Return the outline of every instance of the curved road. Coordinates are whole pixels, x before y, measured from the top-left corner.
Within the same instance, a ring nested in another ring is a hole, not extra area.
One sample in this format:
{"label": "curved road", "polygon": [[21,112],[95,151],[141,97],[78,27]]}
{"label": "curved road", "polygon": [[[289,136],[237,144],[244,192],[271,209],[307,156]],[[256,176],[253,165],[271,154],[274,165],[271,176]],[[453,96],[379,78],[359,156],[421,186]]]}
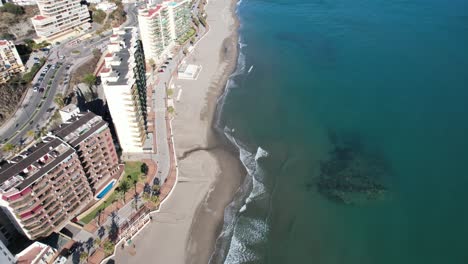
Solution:
{"label": "curved road", "polygon": [[[59,62],[63,65],[58,68],[54,78],[50,89],[45,93],[34,92],[32,88],[28,88],[27,94],[19,108],[12,118],[6,122],[0,129],[0,144],[9,143],[16,145],[20,145],[24,143],[26,134],[30,130],[37,130],[48,121],[53,113],[51,109],[57,107],[53,101],[56,94],[63,91],[65,87],[59,87],[59,82],[65,71],[65,65],[72,65],[71,69],[67,71],[69,73],[92,57],[92,50],[97,47],[107,45],[108,39],[112,33],[110,30],[98,36],[93,37],[76,45],[70,45],[73,40],[53,46],[50,51],[47,62],[38,72],[31,84],[38,83],[39,76],[43,69],[49,64],[53,65]],[[128,19],[123,26],[133,26],[137,24],[136,9],[136,5],[125,5],[128,15]],[[46,88],[48,83],[51,79],[53,70],[49,70],[41,83],[41,87]],[[73,50],[78,50],[80,54],[72,54]],[[60,59],[61,55],[66,58]],[[88,32],[83,35],[92,33]]]}

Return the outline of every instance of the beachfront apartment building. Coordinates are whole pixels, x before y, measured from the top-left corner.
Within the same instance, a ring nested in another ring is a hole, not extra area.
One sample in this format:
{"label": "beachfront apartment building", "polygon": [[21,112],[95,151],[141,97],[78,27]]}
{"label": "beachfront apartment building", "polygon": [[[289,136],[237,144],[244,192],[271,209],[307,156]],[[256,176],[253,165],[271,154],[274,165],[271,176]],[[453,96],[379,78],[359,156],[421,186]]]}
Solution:
{"label": "beachfront apartment building", "polygon": [[9,2],[17,5],[24,6],[36,5],[37,4],[36,0],[9,0],[6,2]]}
{"label": "beachfront apartment building", "polygon": [[80,161],[82,165],[89,184],[94,194],[120,172],[119,167],[119,161],[108,124],[100,117],[91,112],[82,112],[72,117],[68,120],[61,124],[59,128],[52,132],[53,134],[70,144],[77,152]]}
{"label": "beachfront apartment building", "polygon": [[0,165],[0,206],[4,212],[20,233],[32,240],[47,236],[62,229],[70,219],[74,218],[81,209],[91,201],[92,191],[88,184],[86,175],[75,150],[65,142],[57,137],[47,136],[39,143],[23,151],[18,155]]}
{"label": "beachfront apartment building", "polygon": [[145,57],[141,41],[139,40],[137,27],[127,27],[125,28],[114,28],[104,60],[104,68],[101,70],[100,75],[105,96],[121,148],[123,153],[141,153],[147,150],[152,151],[151,143],[149,147],[145,147],[148,133],[148,121],[146,95],[147,91],[146,78]]}
{"label": "beachfront apartment building", "polygon": [[90,28],[91,24],[89,23],[90,19],[90,15],[87,6],[79,0],[36,0],[41,14],[35,16],[31,19],[37,35],[43,39],[50,40],[59,38],[74,32],[75,30],[80,31]]}
{"label": "beachfront apartment building", "polygon": [[171,55],[171,51],[177,43],[177,40],[184,36],[191,27],[191,23],[190,0],[184,0],[182,1],[165,1],[160,4],[154,5],[149,5],[146,7],[142,7],[139,11],[138,17],[140,33],[146,58],[147,59],[153,59],[156,64],[160,64],[164,60]]}
{"label": "beachfront apartment building", "polygon": [[0,40],[0,83],[4,83],[8,81],[13,75],[25,71],[24,65],[17,51],[16,47],[12,41],[4,40]]}
{"label": "beachfront apartment building", "polygon": [[0,263],[5,264],[14,264],[16,263],[16,259],[15,258],[11,253],[5,244],[0,240]]}
{"label": "beachfront apartment building", "polygon": [[3,212],[18,231],[33,240],[41,237],[45,237],[63,228],[69,220],[73,218],[79,213],[91,202],[94,195],[105,189],[104,185],[119,177],[121,172],[111,134],[107,124],[102,118],[90,112],[76,114],[35,145],[22,151],[16,156],[11,159],[0,163],[0,206]]}

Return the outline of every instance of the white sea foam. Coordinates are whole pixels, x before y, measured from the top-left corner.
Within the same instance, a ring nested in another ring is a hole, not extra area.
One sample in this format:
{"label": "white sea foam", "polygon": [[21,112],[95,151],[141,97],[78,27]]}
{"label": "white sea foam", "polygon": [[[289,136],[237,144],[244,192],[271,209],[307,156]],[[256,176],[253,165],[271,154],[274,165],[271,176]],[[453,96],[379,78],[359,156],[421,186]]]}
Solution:
{"label": "white sea foam", "polygon": [[231,242],[229,251],[224,263],[226,264],[245,263],[251,261],[255,261],[257,258],[254,252],[253,252],[245,247],[242,241],[239,240],[237,236],[233,236]]}
{"label": "white sea foam", "polygon": [[244,212],[247,208],[247,206],[248,205],[244,204],[239,211],[239,213],[240,213]]}
{"label": "white sea foam", "polygon": [[268,226],[266,222],[260,219],[247,218],[243,217],[238,223],[235,229],[227,255],[224,263],[226,264],[243,263],[258,260],[258,256],[252,250],[247,247],[256,244],[264,240],[268,232]]}

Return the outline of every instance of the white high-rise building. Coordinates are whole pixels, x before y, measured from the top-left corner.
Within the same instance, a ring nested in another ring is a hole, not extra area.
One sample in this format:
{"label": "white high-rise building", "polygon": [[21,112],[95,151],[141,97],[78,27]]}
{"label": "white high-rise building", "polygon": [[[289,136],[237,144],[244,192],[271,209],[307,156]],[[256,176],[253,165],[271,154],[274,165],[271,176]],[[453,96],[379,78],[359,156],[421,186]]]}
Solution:
{"label": "white high-rise building", "polygon": [[139,153],[144,152],[144,146],[147,136],[147,115],[146,92],[146,76],[145,59],[142,46],[138,36],[137,28],[133,27],[126,27],[128,28],[115,29],[108,45],[108,52],[105,56],[105,68],[102,69],[100,74],[106,99],[123,153]]}
{"label": "white high-rise building", "polygon": [[157,65],[162,62],[166,57],[170,56],[171,49],[175,46],[176,42],[190,29],[191,24],[190,1],[188,0],[184,0],[182,1],[165,1],[161,4],[144,7],[139,10],[138,18],[141,37],[145,54],[147,60],[153,59]]}
{"label": "white high-rise building", "polygon": [[16,47],[12,41],[4,40],[0,40],[0,83],[3,83],[9,80],[13,74],[26,71],[24,65],[17,51]]}
{"label": "white high-rise building", "polygon": [[36,0],[11,0],[7,1],[17,5],[23,6],[36,5]]}
{"label": "white high-rise building", "polygon": [[16,263],[16,259],[15,258],[8,249],[2,241],[0,239],[0,263],[5,264],[12,264]]}
{"label": "white high-rise building", "polygon": [[54,39],[71,33],[75,30],[81,31],[87,29],[91,26],[89,22],[90,21],[90,17],[88,9],[86,5],[82,4],[80,0],[36,0],[40,11],[40,15],[37,15],[32,18],[32,22],[38,36],[45,39]]}

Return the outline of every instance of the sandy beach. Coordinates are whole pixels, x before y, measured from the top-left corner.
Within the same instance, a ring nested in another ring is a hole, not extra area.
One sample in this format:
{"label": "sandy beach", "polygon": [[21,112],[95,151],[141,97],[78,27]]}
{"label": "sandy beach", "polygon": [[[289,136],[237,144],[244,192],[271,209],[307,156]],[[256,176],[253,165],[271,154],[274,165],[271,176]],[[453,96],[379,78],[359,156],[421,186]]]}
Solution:
{"label": "sandy beach", "polygon": [[235,3],[230,0],[210,0],[206,7],[207,21],[211,29],[197,44],[193,52],[186,58],[187,62],[203,66],[197,80],[173,80],[176,95],[180,93],[180,100],[175,103],[175,117],[172,123],[179,171],[178,180],[174,191],[161,207],[160,212],[153,214],[153,221],[134,239],[135,249],[117,249],[115,259],[116,263],[207,263],[213,251],[215,242],[223,223],[224,209],[231,201],[245,174],[237,155],[219,142],[213,130],[212,123],[217,101],[224,89],[226,81],[235,68],[237,59],[237,33],[238,23],[234,13]]}

